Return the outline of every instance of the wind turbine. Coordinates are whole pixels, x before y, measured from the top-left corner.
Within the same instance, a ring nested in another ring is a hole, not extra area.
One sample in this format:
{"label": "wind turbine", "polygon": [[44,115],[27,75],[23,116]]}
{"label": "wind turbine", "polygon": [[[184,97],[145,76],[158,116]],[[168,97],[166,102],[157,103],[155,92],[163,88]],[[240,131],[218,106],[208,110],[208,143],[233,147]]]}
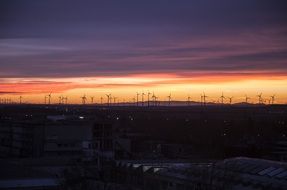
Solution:
{"label": "wind turbine", "polygon": [[64,103],[65,105],[65,97],[63,95],[61,99],[63,105]]}
{"label": "wind turbine", "polygon": [[107,98],[107,104],[109,107],[110,103],[111,94],[106,94]]}
{"label": "wind turbine", "polygon": [[251,98],[246,95],[245,96],[245,103],[248,103],[248,100]]}
{"label": "wind turbine", "polygon": [[94,102],[94,96],[90,97],[91,99],[91,104],[95,103]]}
{"label": "wind turbine", "polygon": [[223,91],[221,97],[220,95],[221,103],[222,104],[224,104],[224,101],[225,97],[223,93]]}
{"label": "wind turbine", "polygon": [[275,94],[269,97],[271,97],[271,103],[273,106],[275,99]]}
{"label": "wind turbine", "polygon": [[205,107],[206,103],[206,99],[208,96],[207,97],[204,91],[203,93],[203,102]]}
{"label": "wind turbine", "polygon": [[261,93],[257,95],[258,99],[258,103],[261,104],[263,103],[262,94],[263,93]]}
{"label": "wind turbine", "polygon": [[159,97],[157,96],[155,96],[155,104],[156,106],[160,105],[160,102],[158,101]]}
{"label": "wind turbine", "polygon": [[228,97],[229,101],[230,106],[232,103],[232,101],[233,97]]}
{"label": "wind turbine", "polygon": [[134,107],[136,104],[136,98],[134,97],[132,98],[133,104]]}
{"label": "wind turbine", "polygon": [[52,93],[48,94],[48,103],[50,106],[51,102],[51,94]]}
{"label": "wind turbine", "polygon": [[168,104],[170,107],[171,103],[171,92],[168,97],[167,95],[168,100]]}
{"label": "wind turbine", "polygon": [[68,100],[68,99],[67,95],[64,99],[65,100],[65,104],[67,104]]}
{"label": "wind turbine", "polygon": [[142,106],[144,106],[144,99],[145,93],[143,91],[141,95],[142,97]]}
{"label": "wind turbine", "polygon": [[117,97],[113,97],[114,103],[114,105],[116,105],[116,101]]}
{"label": "wind turbine", "polygon": [[152,97],[154,107],[156,104],[156,98],[157,98],[154,93],[154,91]]}
{"label": "wind turbine", "polygon": [[187,100],[188,102],[187,101],[189,107],[191,98],[188,94]]}
{"label": "wind turbine", "polygon": [[203,104],[203,96],[204,95],[200,94],[200,99],[201,97],[200,101],[202,107]]}
{"label": "wind turbine", "polygon": [[81,97],[82,101],[82,104],[85,105],[86,103],[86,98],[87,100],[85,93],[83,97]]}
{"label": "wind turbine", "polygon": [[57,97],[59,98],[59,104],[61,104],[63,99],[63,97],[61,96]]}
{"label": "wind turbine", "polygon": [[137,92],[136,95],[136,103],[137,107],[138,105],[139,101],[138,103],[138,98],[140,94]]}
{"label": "wind turbine", "polygon": [[149,90],[147,96],[148,94],[148,101],[147,99],[148,103],[148,108],[150,105],[150,96],[151,92],[150,94]]}

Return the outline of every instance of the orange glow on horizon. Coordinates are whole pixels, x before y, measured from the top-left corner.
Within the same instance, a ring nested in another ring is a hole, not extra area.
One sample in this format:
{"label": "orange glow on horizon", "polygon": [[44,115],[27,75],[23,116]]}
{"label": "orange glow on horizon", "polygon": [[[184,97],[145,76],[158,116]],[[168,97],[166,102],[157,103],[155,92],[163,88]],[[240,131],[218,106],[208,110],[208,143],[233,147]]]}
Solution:
{"label": "orange glow on horizon", "polygon": [[250,102],[256,103],[257,99],[256,94],[263,92],[263,98],[269,99],[271,95],[276,94],[276,103],[287,103],[287,76],[283,73],[270,74],[266,73],[250,74],[246,73],[241,74],[231,73],[207,73],[203,74],[199,73],[189,73],[173,74],[167,73],[165,74],[143,74],[122,76],[88,77],[66,78],[9,78],[5,79],[0,82],[0,98],[11,98],[13,102],[18,102],[20,94],[23,98],[23,102],[30,103],[44,103],[44,96],[52,92],[52,103],[58,103],[58,96],[68,96],[68,103],[81,103],[81,98],[84,94],[88,97],[87,102],[90,102],[90,97],[95,96],[94,102],[99,103],[102,96],[105,103],[106,99],[105,94],[110,93],[121,102],[132,102],[137,92],[142,93],[153,92],[158,96],[160,101],[167,101],[167,97],[171,92],[172,96],[172,100],[181,100],[185,101],[189,95],[192,101],[200,101],[200,94],[204,92],[208,95],[207,102],[216,102],[223,91],[226,97],[234,96],[233,103],[245,101],[245,95],[251,97]]}

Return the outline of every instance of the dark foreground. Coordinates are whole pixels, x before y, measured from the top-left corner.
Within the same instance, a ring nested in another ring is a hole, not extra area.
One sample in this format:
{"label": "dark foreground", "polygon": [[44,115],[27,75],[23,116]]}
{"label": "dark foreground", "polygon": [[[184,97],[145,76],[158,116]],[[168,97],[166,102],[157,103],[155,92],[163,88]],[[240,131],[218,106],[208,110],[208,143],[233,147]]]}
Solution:
{"label": "dark foreground", "polygon": [[287,106],[282,105],[262,106],[241,105],[233,106],[228,105],[222,106],[161,106],[154,107],[116,106],[112,107],[96,106],[54,105],[0,105],[0,154],[1,158],[0,183],[0,189],[237,189],[284,189],[287,184]]}

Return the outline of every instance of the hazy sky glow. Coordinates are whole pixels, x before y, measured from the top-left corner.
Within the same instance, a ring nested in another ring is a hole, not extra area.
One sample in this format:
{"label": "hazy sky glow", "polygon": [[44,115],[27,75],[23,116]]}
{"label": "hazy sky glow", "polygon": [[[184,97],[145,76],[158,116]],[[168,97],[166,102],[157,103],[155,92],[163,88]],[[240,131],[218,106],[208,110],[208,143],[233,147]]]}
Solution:
{"label": "hazy sky glow", "polygon": [[55,103],[59,95],[69,96],[70,102],[79,103],[81,95],[95,96],[97,101],[106,93],[110,93],[122,99],[130,100],[134,97],[136,92],[153,91],[164,100],[171,91],[175,100],[186,100],[188,94],[195,100],[200,100],[199,94],[204,91],[208,93],[210,101],[216,101],[223,90],[228,96],[236,96],[235,101],[239,102],[244,100],[244,95],[248,94],[256,102],[256,95],[261,91],[266,98],[273,94],[277,94],[277,103],[287,103],[287,4],[285,0],[240,0],[202,0],[198,1],[188,0],[183,0],[107,1],[97,1],[51,0],[47,1],[31,0],[27,1],[5,0],[0,2],[0,97],[11,97],[16,100],[21,94],[27,101],[35,103],[43,102],[43,95],[53,91]]}

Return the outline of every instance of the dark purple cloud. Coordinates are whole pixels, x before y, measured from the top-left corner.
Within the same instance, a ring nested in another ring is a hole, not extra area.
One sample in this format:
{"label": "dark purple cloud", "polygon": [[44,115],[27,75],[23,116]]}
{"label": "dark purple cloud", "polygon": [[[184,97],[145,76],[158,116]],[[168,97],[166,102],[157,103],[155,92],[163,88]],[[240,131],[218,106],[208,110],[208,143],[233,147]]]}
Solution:
{"label": "dark purple cloud", "polygon": [[40,1],[16,1],[10,0],[0,2],[0,77],[4,78],[13,77],[69,77],[115,75],[120,75],[142,73],[156,73],[211,72],[244,72],[249,71],[266,73],[267,71],[274,72],[287,72],[287,25],[287,1],[247,0],[238,1],[226,0],[217,1],[209,0],[196,1],[188,0],[177,1],[173,0],[122,1]]}

